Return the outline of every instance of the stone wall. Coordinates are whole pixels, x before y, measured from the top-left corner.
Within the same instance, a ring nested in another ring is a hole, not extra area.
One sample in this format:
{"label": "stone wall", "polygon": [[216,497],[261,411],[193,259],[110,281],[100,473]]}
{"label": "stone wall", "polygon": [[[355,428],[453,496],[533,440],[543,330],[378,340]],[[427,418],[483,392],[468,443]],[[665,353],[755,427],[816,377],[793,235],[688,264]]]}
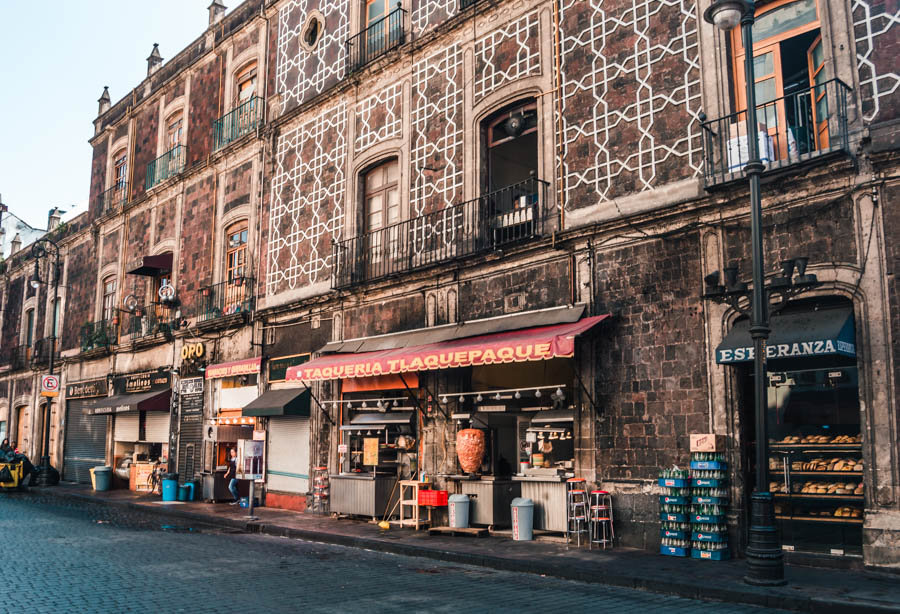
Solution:
{"label": "stone wall", "polygon": [[571,295],[570,286],[570,267],[568,258],[561,258],[553,261],[518,267],[514,270],[468,281],[462,281],[459,285],[459,318],[464,321],[499,316],[510,313],[548,308],[567,304]]}
{"label": "stone wall", "polygon": [[22,318],[23,296],[25,285],[25,277],[18,277],[13,279],[8,283],[5,294],[6,302],[4,308],[2,334],[2,347],[5,349],[14,347],[20,345],[19,340],[19,334],[21,319]]}
{"label": "stone wall", "polygon": [[194,70],[192,75],[189,105],[189,141],[185,167],[189,168],[201,160],[205,160],[212,150],[212,123],[222,115],[222,74],[224,70],[224,62],[221,56],[216,60],[211,60]]}
{"label": "stone wall", "polygon": [[132,184],[130,192],[131,196],[130,200],[134,200],[142,196],[145,192],[147,165],[159,156],[158,149],[158,132],[159,112],[158,105],[148,104],[139,110],[134,124],[133,147],[133,154],[128,162],[133,166],[129,173],[132,178]]}
{"label": "stone wall", "polygon": [[91,172],[89,192],[89,210],[91,213],[91,217],[96,217],[100,205],[99,198],[100,194],[104,191],[106,174],[108,150],[108,144],[106,139],[102,139],[94,145],[91,167]]}
{"label": "stone wall", "polygon": [[179,295],[182,299],[184,312],[189,317],[195,313],[200,301],[200,287],[212,284],[213,266],[213,243],[215,236],[211,231],[215,226],[215,177],[210,174],[191,183],[186,187],[183,207],[179,270]]}
{"label": "stone wall", "polygon": [[97,286],[97,271],[96,252],[94,241],[87,239],[70,248],[67,260],[66,271],[66,281],[65,310],[62,320],[62,330],[60,344],[60,351],[80,347],[80,329],[83,324],[94,320],[95,293]]}

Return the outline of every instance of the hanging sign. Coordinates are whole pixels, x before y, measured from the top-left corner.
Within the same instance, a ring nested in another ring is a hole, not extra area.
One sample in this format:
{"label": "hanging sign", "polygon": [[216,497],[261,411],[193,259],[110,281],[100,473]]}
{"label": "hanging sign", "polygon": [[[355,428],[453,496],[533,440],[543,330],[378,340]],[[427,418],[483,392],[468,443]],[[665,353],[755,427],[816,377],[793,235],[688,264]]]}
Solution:
{"label": "hanging sign", "polygon": [[379,438],[364,438],[364,445],[363,464],[365,465],[378,466]]}
{"label": "hanging sign", "polygon": [[44,397],[58,397],[59,393],[60,381],[58,376],[54,375],[44,375],[41,379],[41,391],[40,395]]}

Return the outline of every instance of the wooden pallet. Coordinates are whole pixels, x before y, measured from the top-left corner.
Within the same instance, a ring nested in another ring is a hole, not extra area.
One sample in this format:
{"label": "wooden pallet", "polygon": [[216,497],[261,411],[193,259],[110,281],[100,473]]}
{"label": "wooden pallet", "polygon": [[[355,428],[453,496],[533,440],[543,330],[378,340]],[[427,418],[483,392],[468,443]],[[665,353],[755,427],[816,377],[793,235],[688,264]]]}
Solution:
{"label": "wooden pallet", "polygon": [[429,535],[438,534],[444,535],[461,536],[487,537],[489,533],[487,528],[477,528],[473,527],[463,528],[455,528],[447,526],[429,527]]}

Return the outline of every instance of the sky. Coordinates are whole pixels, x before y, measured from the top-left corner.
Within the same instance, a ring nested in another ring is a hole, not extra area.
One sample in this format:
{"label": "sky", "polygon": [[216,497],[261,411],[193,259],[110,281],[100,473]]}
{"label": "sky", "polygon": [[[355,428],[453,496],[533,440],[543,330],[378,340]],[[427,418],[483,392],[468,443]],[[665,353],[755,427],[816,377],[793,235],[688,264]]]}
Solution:
{"label": "sky", "polygon": [[[89,144],[103,86],[108,85],[113,105],[146,78],[146,59],[156,42],[166,62],[203,33],[208,25],[208,0],[0,0],[0,178],[0,197],[12,213],[33,226],[46,228],[48,210],[56,206],[69,211],[87,209],[92,151]],[[242,0],[224,0],[230,10]]]}

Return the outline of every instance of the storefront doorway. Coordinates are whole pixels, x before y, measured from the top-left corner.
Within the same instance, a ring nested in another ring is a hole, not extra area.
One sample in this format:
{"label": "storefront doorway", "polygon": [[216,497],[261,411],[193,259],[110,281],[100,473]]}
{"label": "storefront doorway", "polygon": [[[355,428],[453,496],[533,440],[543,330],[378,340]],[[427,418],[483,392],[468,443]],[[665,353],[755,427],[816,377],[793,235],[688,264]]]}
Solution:
{"label": "storefront doorway", "polygon": [[[772,334],[767,351],[768,380],[767,385],[768,482],[765,486],[774,496],[776,518],[785,550],[839,556],[860,556],[865,505],[859,390],[853,311],[849,301],[832,299],[799,302],[771,319]],[[752,353],[742,361],[734,361],[738,409],[740,414],[745,502],[754,488],[757,435],[755,431],[752,362]],[[738,322],[719,349],[717,357],[721,363],[741,352],[746,325]]]}

